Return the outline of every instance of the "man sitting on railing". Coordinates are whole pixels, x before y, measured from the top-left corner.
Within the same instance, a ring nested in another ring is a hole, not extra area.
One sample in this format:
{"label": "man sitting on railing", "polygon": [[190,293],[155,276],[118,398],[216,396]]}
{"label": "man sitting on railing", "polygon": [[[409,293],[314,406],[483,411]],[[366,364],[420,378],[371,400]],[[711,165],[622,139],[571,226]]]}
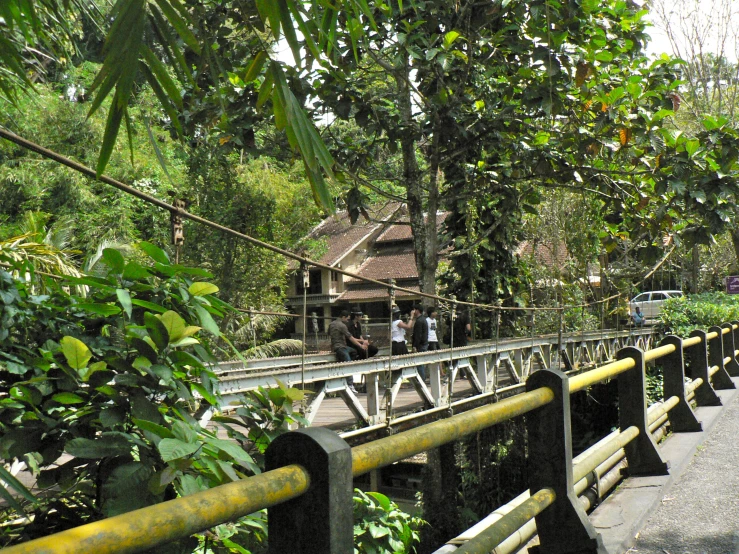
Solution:
{"label": "man sitting on railing", "polygon": [[347,325],[347,327],[352,336],[357,339],[362,339],[366,340],[367,346],[366,350],[360,350],[358,353],[358,359],[366,359],[375,356],[379,349],[367,339],[363,335],[362,329],[360,321],[363,315],[362,310],[357,306],[353,306],[351,312],[351,318]]}
{"label": "man sitting on railing", "polygon": [[[362,339],[356,339],[348,330],[347,325],[350,315],[350,311],[344,310],[340,313],[340,317],[331,322],[328,329],[331,341],[331,348],[336,353],[337,361],[340,362],[350,361],[359,357],[358,352],[362,351],[366,353],[368,342]],[[355,392],[353,385],[353,380],[347,380],[352,392]],[[348,346],[347,341],[355,345],[357,349]]]}

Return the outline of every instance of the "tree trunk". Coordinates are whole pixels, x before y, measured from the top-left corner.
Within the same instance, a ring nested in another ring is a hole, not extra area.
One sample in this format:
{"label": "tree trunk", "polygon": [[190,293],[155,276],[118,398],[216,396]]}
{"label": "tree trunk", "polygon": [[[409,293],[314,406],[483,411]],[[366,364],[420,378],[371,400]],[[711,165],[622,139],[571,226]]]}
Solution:
{"label": "tree trunk", "polygon": [[435,162],[431,160],[431,174],[427,205],[429,217],[424,218],[424,186],[417,160],[417,145],[418,128],[413,118],[412,89],[410,85],[410,64],[407,54],[402,65],[396,73],[395,78],[398,88],[398,106],[404,131],[400,140],[403,163],[403,179],[407,194],[407,203],[414,244],[415,257],[421,291],[428,294],[436,294],[435,279],[438,262],[438,242],[436,224],[436,212],[438,204],[438,155]]}
{"label": "tree trunk", "polygon": [[423,474],[422,497],[424,509],[423,518],[430,524],[422,528],[419,552],[426,553],[434,552],[448,540],[458,535],[463,529],[460,522],[458,501],[460,482],[459,470],[455,462],[455,443],[451,442],[427,452],[427,463],[424,467]]}
{"label": "tree trunk", "polygon": [[698,244],[693,246],[692,253],[692,273],[691,292],[694,294],[698,293],[699,274],[700,262],[700,253]]}

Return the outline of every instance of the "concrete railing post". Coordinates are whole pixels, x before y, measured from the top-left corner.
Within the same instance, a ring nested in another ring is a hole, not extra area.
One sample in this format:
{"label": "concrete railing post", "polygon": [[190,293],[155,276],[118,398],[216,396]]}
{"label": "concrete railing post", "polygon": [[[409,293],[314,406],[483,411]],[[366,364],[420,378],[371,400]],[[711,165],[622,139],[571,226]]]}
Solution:
{"label": "concrete railing post", "polygon": [[548,386],[554,393],[554,401],[525,415],[528,438],[529,490],[535,492],[548,487],[555,491],[556,501],[535,518],[541,546],[531,548],[531,552],[559,554],[590,553],[605,554],[606,550],[599,535],[590,522],[573,488],[572,445],[570,414],[570,400],[568,378],[561,371],[542,369],[532,374],[525,383],[528,391]]}
{"label": "concrete railing post", "polygon": [[675,345],[675,352],[661,358],[659,362],[663,370],[663,397],[665,401],[675,395],[680,401],[669,413],[669,419],[673,432],[694,432],[702,430],[702,426],[685,397],[685,369],[682,339],[673,335],[664,338],[661,342],[661,346],[670,345]]}
{"label": "concrete railing post", "polygon": [[736,359],[736,347],[734,339],[735,337],[732,323],[725,323],[721,325],[722,330],[728,328],[729,332],[722,335],[723,341],[723,346],[724,358],[729,356],[730,360],[724,366],[727,372],[731,376],[739,376],[739,364]]}
{"label": "concrete railing post", "polygon": [[290,502],[279,504],[268,509],[269,554],[310,554],[318,552],[328,554],[345,554],[353,551],[353,492],[351,448],[333,431],[318,427],[298,430],[278,436],[266,451],[266,470],[270,470],[290,464],[298,464],[305,468],[310,476],[310,487],[306,493]]}
{"label": "concrete railing post", "polygon": [[703,384],[695,390],[695,401],[698,406],[721,406],[722,402],[714,390],[709,373],[708,350],[707,345],[706,332],[702,330],[694,330],[689,337],[700,337],[701,341],[699,344],[686,348],[684,352],[688,355],[689,362],[687,366],[687,374],[691,379],[695,380],[699,378],[703,380]]}
{"label": "concrete railing post", "polygon": [[648,428],[647,413],[646,380],[645,361],[643,351],[635,347],[627,347],[620,350],[617,354],[617,359],[633,358],[636,366],[618,376],[619,403],[619,417],[620,429],[623,431],[632,426],[639,428],[639,434],[637,438],[628,443],[625,447],[629,475],[663,475],[668,474],[668,464],[664,461],[654,440]]}
{"label": "concrete railing post", "polygon": [[714,388],[722,390],[736,388],[729,374],[727,373],[724,362],[724,344],[721,327],[717,326],[713,326],[707,331],[710,333],[714,332],[718,335],[708,341],[709,373],[712,366],[717,366],[718,370],[711,377]]}

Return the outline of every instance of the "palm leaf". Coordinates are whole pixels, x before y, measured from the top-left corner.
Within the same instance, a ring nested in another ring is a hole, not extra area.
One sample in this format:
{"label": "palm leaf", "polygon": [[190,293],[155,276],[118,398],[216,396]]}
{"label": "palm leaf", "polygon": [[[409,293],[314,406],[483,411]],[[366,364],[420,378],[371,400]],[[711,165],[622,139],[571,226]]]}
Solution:
{"label": "palm leaf", "polygon": [[260,359],[300,354],[302,351],[302,341],[293,339],[280,339],[275,341],[248,349],[242,352],[243,357],[247,359]]}

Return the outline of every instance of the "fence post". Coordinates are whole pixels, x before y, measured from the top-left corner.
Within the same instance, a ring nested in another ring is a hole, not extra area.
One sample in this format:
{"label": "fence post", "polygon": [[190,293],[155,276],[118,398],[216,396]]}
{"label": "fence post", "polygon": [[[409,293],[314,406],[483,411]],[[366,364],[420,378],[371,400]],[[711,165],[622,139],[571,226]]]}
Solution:
{"label": "fence post", "polygon": [[697,345],[691,346],[685,350],[689,360],[687,367],[689,377],[694,380],[699,378],[703,380],[703,384],[695,390],[695,400],[698,406],[719,406],[723,404],[715,392],[709,375],[708,350],[706,337],[707,333],[702,330],[694,330],[689,337],[701,337],[701,342]]}
{"label": "fence post", "polygon": [[661,346],[670,345],[675,345],[675,352],[661,358],[660,363],[663,369],[663,397],[665,401],[675,395],[680,402],[670,411],[668,415],[672,430],[676,432],[694,432],[702,430],[702,424],[697,419],[691,407],[685,399],[685,369],[682,339],[673,335],[664,338],[661,342]]}
{"label": "fence post", "polygon": [[711,378],[715,388],[720,389],[732,389],[736,387],[726,369],[724,363],[724,346],[721,327],[715,326],[709,328],[709,333],[714,332],[718,335],[708,341],[709,373],[712,366],[717,366],[718,369]]}
{"label": "fence post", "polygon": [[541,546],[530,549],[531,553],[542,552],[557,554],[591,553],[605,554],[606,550],[600,536],[590,522],[573,488],[572,448],[570,402],[568,377],[558,370],[543,369],[531,374],[526,382],[527,391],[548,387],[554,392],[554,401],[525,415],[528,434],[529,489],[533,493],[547,487],[555,491],[556,501],[535,518]]}
{"label": "fence post", "polygon": [[722,335],[723,343],[724,358],[729,357],[730,361],[724,366],[728,374],[734,377],[739,375],[739,364],[736,359],[736,348],[734,338],[734,331],[732,323],[725,323],[721,325],[722,329],[728,328],[729,332],[724,335]]}
{"label": "fence post", "polygon": [[290,464],[299,464],[307,470],[310,476],[310,487],[306,493],[288,503],[282,503],[268,509],[269,553],[311,554],[318,552],[329,554],[345,554],[353,551],[353,492],[351,448],[333,431],[317,427],[297,430],[277,437],[267,449],[265,462],[267,471]]}
{"label": "fence post", "polygon": [[626,457],[628,462],[628,475],[663,475],[668,474],[668,464],[664,461],[648,428],[647,412],[645,361],[642,350],[635,347],[627,347],[617,351],[617,359],[631,358],[635,359],[635,367],[618,375],[619,403],[619,419],[621,432],[632,426],[639,428],[639,436],[625,446]]}

